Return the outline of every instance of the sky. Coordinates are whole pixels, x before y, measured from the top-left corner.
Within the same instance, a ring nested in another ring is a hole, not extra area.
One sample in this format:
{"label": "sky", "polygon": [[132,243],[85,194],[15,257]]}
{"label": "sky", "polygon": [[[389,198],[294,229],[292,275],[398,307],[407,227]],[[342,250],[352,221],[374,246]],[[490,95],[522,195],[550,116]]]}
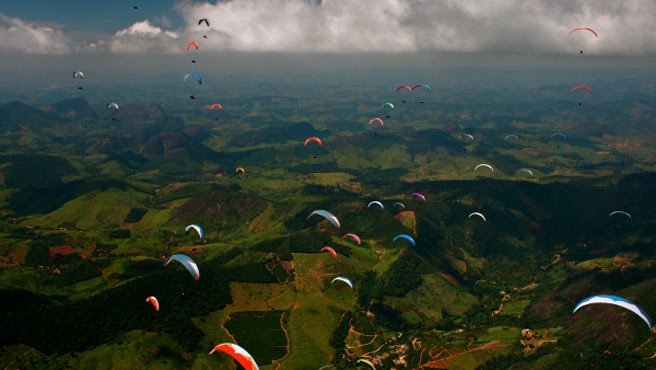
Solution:
{"label": "sky", "polygon": [[[485,67],[576,68],[587,69],[620,68],[653,69],[656,63],[656,0],[252,0],[205,1],[195,0],[1,0],[0,5],[0,89],[31,80],[40,88],[68,84],[72,70],[83,70],[90,81],[96,76],[110,82],[117,78],[152,78],[153,73],[183,74],[194,70],[205,75],[211,73],[287,71],[388,69],[397,71],[438,67]],[[189,41],[197,41],[200,50],[184,51]],[[592,27],[597,34],[583,30],[567,35],[574,27]],[[209,26],[197,23],[203,18],[209,20]]]}

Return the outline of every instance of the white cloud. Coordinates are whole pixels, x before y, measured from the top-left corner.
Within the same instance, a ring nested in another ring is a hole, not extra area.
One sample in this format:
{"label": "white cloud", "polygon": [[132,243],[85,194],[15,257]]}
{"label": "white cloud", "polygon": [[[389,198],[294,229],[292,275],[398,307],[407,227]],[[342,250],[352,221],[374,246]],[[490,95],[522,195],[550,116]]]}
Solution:
{"label": "white cloud", "polygon": [[146,54],[159,53],[175,53],[181,50],[178,33],[173,31],[165,30],[153,25],[147,20],[132,24],[130,27],[118,31],[114,34],[109,42],[109,47],[110,51],[118,53],[142,53]]}
{"label": "white cloud", "polygon": [[[656,40],[653,36],[656,1],[650,0],[439,0],[324,0],[320,5],[306,0],[233,0],[210,3],[182,3],[178,7],[186,22],[186,34],[197,39],[206,27],[196,25],[199,18],[208,18],[211,22],[211,29],[206,31],[209,39],[201,39],[203,46],[213,49],[228,49],[250,51],[308,51],[331,52],[366,51],[400,52],[413,51],[494,51],[526,54],[543,53],[569,53],[580,48],[594,54],[656,55]],[[578,26],[594,27],[599,33],[598,39],[584,35],[567,36],[568,30]]]}
{"label": "white cloud", "polygon": [[0,13],[0,50],[7,51],[18,51],[31,54],[64,54],[72,51],[72,41],[61,31],[48,26],[32,25],[17,18],[12,18]]}
{"label": "white cloud", "polygon": [[[35,25],[0,14],[0,50],[21,50],[28,53],[55,54],[84,51],[143,54],[182,54],[187,41],[197,41],[203,50],[336,52],[366,52],[371,51],[395,53],[410,52],[490,52],[533,55],[577,53],[580,49],[591,55],[656,55],[656,21],[656,1],[651,0],[345,0],[227,0],[212,4],[187,1],[176,5],[186,24],[181,29],[172,29],[166,16],[140,21],[111,35],[89,35],[85,38],[74,37],[74,32],[68,34],[47,25]],[[598,39],[586,31],[567,36],[568,31],[579,26],[595,28],[599,35]],[[197,24],[200,18],[209,18],[212,27]]]}

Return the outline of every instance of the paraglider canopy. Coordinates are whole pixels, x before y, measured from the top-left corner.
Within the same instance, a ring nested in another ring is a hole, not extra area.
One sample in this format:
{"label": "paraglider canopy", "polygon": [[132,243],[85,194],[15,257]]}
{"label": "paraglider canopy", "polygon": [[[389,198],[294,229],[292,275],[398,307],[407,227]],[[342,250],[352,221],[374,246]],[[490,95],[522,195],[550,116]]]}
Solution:
{"label": "paraglider canopy", "polygon": [[247,173],[246,172],[244,168],[240,166],[236,168],[235,171],[236,172],[241,172],[243,174]]}
{"label": "paraglider canopy", "polygon": [[192,72],[187,74],[186,74],[183,79],[183,82],[185,82],[191,77],[192,77],[196,80],[199,85],[202,85],[202,80],[201,76],[194,72]]}
{"label": "paraglider canopy", "polygon": [[567,139],[567,137],[564,133],[560,132],[555,132],[557,133],[553,133],[550,137],[550,138],[554,138],[559,136],[563,138],[563,139]]}
{"label": "paraglider canopy", "polygon": [[146,303],[150,302],[152,304],[156,311],[159,311],[159,303],[156,297],[152,296],[148,296],[145,301]]}
{"label": "paraglider canopy", "polygon": [[223,108],[221,104],[219,103],[214,103],[210,105],[209,108],[211,110],[215,109],[215,108],[219,110],[223,110]]}
{"label": "paraglider canopy", "polygon": [[259,368],[252,356],[243,348],[236,344],[232,343],[223,343],[214,347],[209,353],[210,356],[216,351],[220,351],[225,353],[229,355],[242,366],[245,370],[259,370]]}
{"label": "paraglider canopy", "polygon": [[119,107],[117,103],[113,102],[111,103],[110,103],[106,106],[106,110],[114,109],[114,111],[118,111],[119,109]]}
{"label": "paraglider canopy", "polygon": [[530,176],[534,176],[534,174],[532,170],[527,168],[521,168],[517,171],[520,172],[524,172],[530,175]]}
{"label": "paraglider canopy", "polygon": [[327,246],[321,249],[322,252],[325,251],[329,252],[333,257],[336,261],[337,259],[337,254],[335,250],[331,247]]}
{"label": "paraglider canopy", "polygon": [[375,117],[377,118],[373,118],[369,120],[369,122],[370,126],[373,122],[377,122],[381,125],[379,126],[383,126],[384,124],[383,120],[381,118]]}
{"label": "paraglider canopy", "polygon": [[193,41],[186,43],[186,51],[190,51],[189,50],[192,46],[196,49],[194,50],[199,50],[199,46],[197,42]]}
{"label": "paraglider canopy", "polygon": [[73,72],[73,79],[78,78],[83,79],[84,77],[84,73],[81,71],[77,71]]}
{"label": "paraglider canopy", "polygon": [[609,304],[625,308],[639,316],[648,326],[650,330],[653,330],[654,325],[648,314],[639,306],[630,300],[620,297],[612,295],[598,295],[586,298],[580,301],[574,308],[572,312],[573,313],[585,306],[592,304]]}
{"label": "paraglider canopy", "polygon": [[368,205],[367,208],[369,208],[373,205],[377,205],[382,209],[384,209],[384,205],[380,201],[374,200],[375,201],[371,201]]}
{"label": "paraglider canopy", "polygon": [[392,204],[394,205],[392,206],[398,206],[402,208],[403,210],[405,207],[405,205],[401,202],[396,202]]}
{"label": "paraglider canopy", "polygon": [[307,138],[304,142],[304,146],[307,146],[310,142],[314,141],[315,142],[320,146],[322,146],[322,142],[318,137],[314,136]]}
{"label": "paraglider canopy", "polygon": [[487,168],[491,171],[494,172],[494,168],[489,164],[482,163],[480,164],[479,164],[474,167],[474,171],[475,171],[480,168]]}
{"label": "paraglider canopy", "polygon": [[426,90],[430,92],[432,92],[432,88],[429,85],[425,84],[419,84],[412,87],[412,92],[413,92],[417,89],[422,87]]}
{"label": "paraglider canopy", "polygon": [[372,370],[376,370],[376,369],[373,363],[367,359],[365,359],[361,358],[356,361],[356,366],[359,365],[364,365],[371,369]]}
{"label": "paraglider canopy", "polygon": [[317,215],[321,216],[325,218],[329,221],[338,229],[341,227],[340,223],[336,216],[334,216],[331,212],[324,210],[315,210],[308,215],[307,217],[308,221],[312,216]]}
{"label": "paraglider canopy", "polygon": [[485,223],[486,221],[486,217],[480,212],[473,212],[469,214],[468,218],[471,218],[473,216],[477,216],[481,218]]}
{"label": "paraglider canopy", "polygon": [[416,246],[416,244],[413,238],[410,236],[406,234],[399,234],[393,238],[393,242],[395,242],[399,239],[404,239],[411,243],[413,245],[411,246]]}
{"label": "paraglider canopy", "polygon": [[346,283],[352,289],[353,289],[353,285],[351,281],[347,278],[339,276],[339,277],[334,278],[331,282],[331,284],[335,283],[336,281],[340,281]]}
{"label": "paraglider canopy", "polygon": [[569,92],[570,94],[579,89],[583,89],[587,90],[590,94],[593,94],[593,91],[589,86],[585,85],[577,85],[573,87],[569,90]]}
{"label": "paraglider canopy", "polygon": [[354,239],[357,243],[359,245],[361,244],[361,240],[359,236],[353,233],[347,233],[340,238],[342,239],[346,239],[344,238],[350,237]]}
{"label": "paraglider canopy", "polygon": [[396,92],[400,92],[402,90],[408,90],[406,91],[411,92],[413,91],[411,87],[408,85],[401,85],[396,88]]}
{"label": "paraglider canopy", "polygon": [[513,134],[510,134],[505,136],[504,140],[507,140],[511,138],[516,139],[514,140],[519,141],[519,137],[517,135]]}
{"label": "paraglider canopy", "polygon": [[465,138],[467,138],[471,140],[472,141],[474,141],[474,136],[470,134],[466,133],[462,133],[460,136],[460,137]]}
{"label": "paraglider canopy", "polygon": [[174,260],[180,263],[185,267],[195,280],[199,280],[200,275],[198,267],[196,263],[189,256],[182,254],[174,254],[165,261],[164,266],[167,266],[170,262]]}
{"label": "paraglider canopy", "polygon": [[198,25],[202,25],[200,24],[205,23],[209,28],[210,24],[210,23],[208,19],[206,18],[202,18],[198,21]]}
{"label": "paraglider canopy", "polygon": [[632,219],[632,215],[627,212],[622,210],[618,210],[611,212],[609,215],[609,217],[611,217],[615,215],[622,215],[626,216],[630,219]]}
{"label": "paraglider canopy", "polygon": [[195,224],[191,224],[187,226],[186,225],[185,232],[187,232],[191,229],[194,229],[198,234],[201,240],[204,239],[204,232],[202,228],[199,225]]}
{"label": "paraglider canopy", "polygon": [[596,37],[598,37],[598,35],[596,31],[591,28],[585,27],[579,27],[571,30],[568,34],[568,36],[575,32],[580,31],[588,31],[592,33]]}
{"label": "paraglider canopy", "polygon": [[426,199],[424,195],[418,192],[414,192],[416,193],[412,193],[411,196],[413,198],[417,198],[424,202],[426,201]]}

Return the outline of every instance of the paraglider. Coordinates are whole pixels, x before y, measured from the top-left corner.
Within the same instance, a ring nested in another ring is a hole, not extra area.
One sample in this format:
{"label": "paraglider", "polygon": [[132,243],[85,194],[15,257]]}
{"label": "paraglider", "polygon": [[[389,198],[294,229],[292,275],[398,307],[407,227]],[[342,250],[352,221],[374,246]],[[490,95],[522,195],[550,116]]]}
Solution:
{"label": "paraglider", "polygon": [[[587,27],[577,27],[568,32],[568,36],[569,36],[578,31],[587,31],[591,33],[597,38],[598,36],[597,32],[591,28]],[[580,54],[583,54],[583,50],[580,50]]]}
{"label": "paraglider", "polygon": [[424,202],[426,201],[425,196],[423,194],[416,192],[414,193],[412,193],[411,196],[413,198],[417,198]]}
{"label": "paraglider", "polygon": [[304,146],[307,146],[309,142],[313,141],[317,143],[320,146],[322,146],[322,141],[318,138],[314,136],[306,139],[304,143]]}
{"label": "paraglider", "polygon": [[195,280],[199,280],[200,275],[198,267],[196,263],[189,256],[182,254],[174,254],[168,258],[164,264],[165,267],[172,261],[174,260],[180,263],[185,267]]}
{"label": "paraglider", "polygon": [[159,303],[156,297],[152,296],[148,296],[145,301],[146,303],[150,302],[152,304],[156,311],[159,311]]}
{"label": "paraglider", "polygon": [[183,79],[183,82],[185,82],[191,77],[192,77],[196,80],[199,85],[202,85],[202,80],[201,76],[194,72],[192,72],[187,74],[186,74]]}
{"label": "paraglider", "polygon": [[632,219],[632,216],[628,212],[620,210],[618,210],[611,212],[609,215],[609,217],[612,217],[614,215],[622,215],[626,216],[630,219]]}
{"label": "paraglider", "polygon": [[372,370],[376,370],[376,369],[373,363],[367,359],[365,359],[361,358],[356,361],[356,366],[361,365],[367,366],[368,368]]}
{"label": "paraglider", "polygon": [[251,355],[243,348],[236,344],[230,343],[223,343],[214,347],[208,354],[211,355],[216,351],[220,351],[225,353],[229,355],[236,361],[246,370],[260,370],[257,364]]}
{"label": "paraglider", "polygon": [[568,36],[575,32],[580,31],[588,31],[592,33],[596,37],[598,37],[598,35],[595,30],[594,30],[591,28],[586,28],[588,27],[582,28],[584,27],[578,27],[580,28],[575,28],[571,30],[568,34]]}
{"label": "paraglider", "polygon": [[413,247],[417,245],[416,244],[413,238],[410,236],[406,234],[399,234],[393,238],[393,242],[395,242],[399,239],[404,239],[411,243]]}
{"label": "paraglider", "polygon": [[210,27],[210,23],[208,19],[206,18],[201,18],[198,22],[199,27],[202,23],[205,23],[207,27]]}
{"label": "paraglider", "polygon": [[408,85],[401,85],[396,88],[396,92],[400,92],[400,91],[405,89],[406,90],[409,92],[411,92],[414,90]]}
{"label": "paraglider", "polygon": [[222,111],[223,109],[222,105],[219,103],[214,103],[210,105],[209,108],[211,110],[215,109],[215,108]]}
{"label": "paraglider", "polygon": [[[571,94],[578,89],[583,89],[587,90],[590,94],[593,94],[593,90],[589,87],[586,85],[577,85],[573,87],[569,90],[570,95]],[[583,104],[582,100],[578,102],[579,106],[582,106]]]}
{"label": "paraglider", "polygon": [[384,124],[383,120],[381,118],[375,117],[377,118],[373,118],[369,120],[369,122],[370,126],[373,122],[377,122],[381,125],[379,126],[383,126]]}
{"label": "paraglider", "polygon": [[513,134],[508,134],[510,135],[506,135],[504,139],[505,140],[511,139],[511,138],[516,140],[514,141],[519,141],[519,137],[517,135]]}
{"label": "paraglider", "polygon": [[412,87],[412,92],[413,92],[417,89],[421,87],[422,87],[426,90],[430,92],[432,92],[432,88],[429,85],[425,84],[419,84]]}
{"label": "paraglider", "polygon": [[534,176],[534,174],[532,170],[527,168],[521,168],[517,171],[519,172],[523,172],[529,174],[530,176]]}
{"label": "paraglider", "polygon": [[394,205],[392,206],[398,206],[402,208],[403,209],[405,209],[405,205],[401,202],[396,202],[392,204]]}
{"label": "paraglider", "polygon": [[[412,87],[412,92],[414,93],[418,88],[422,88],[427,91],[432,93],[432,89],[429,85],[425,84],[419,84]],[[420,100],[420,104],[422,104],[425,102],[422,100]]]}
{"label": "paraglider", "polygon": [[384,209],[384,205],[379,201],[375,200],[376,201],[372,201],[368,204],[367,208],[369,208],[373,205],[377,205],[382,209]]}
{"label": "paraglider", "polygon": [[561,136],[564,141],[565,139],[566,141],[567,137],[564,133],[560,132],[555,132],[557,133],[553,133],[550,137],[550,139],[552,139],[559,136],[560,138]]}
{"label": "paraglider", "polygon": [[337,254],[335,250],[331,247],[326,246],[321,249],[322,252],[325,251],[329,252],[333,257],[336,261],[337,259]]}
{"label": "paraglider", "polygon": [[236,168],[235,171],[236,172],[241,172],[243,174],[247,173],[246,172],[244,168],[240,166]]}
{"label": "paraglider", "polygon": [[[391,110],[395,109],[395,105],[390,102],[386,102],[382,104],[381,107],[383,109],[387,108]],[[391,117],[389,113],[386,116],[386,118],[390,118]]]}
{"label": "paraglider", "polygon": [[486,221],[486,217],[480,212],[473,212],[469,214],[468,218],[471,218],[473,216],[477,216],[481,218],[485,223]]}
{"label": "paraglider", "polygon": [[358,245],[362,244],[361,243],[361,240],[359,236],[353,233],[348,233],[344,235],[340,238],[343,240],[348,237],[350,237],[355,240]]}
{"label": "paraglider", "polygon": [[204,232],[202,228],[199,225],[195,224],[191,224],[187,226],[186,225],[185,232],[187,232],[191,229],[194,229],[198,234],[201,240],[205,239],[204,238]]}
{"label": "paraglider", "polygon": [[642,319],[648,326],[650,330],[653,330],[653,324],[651,319],[647,313],[639,306],[633,302],[624,298],[612,295],[598,295],[586,298],[580,301],[574,308],[572,312],[573,313],[585,306],[592,304],[610,304],[624,308],[632,312]]}
{"label": "paraglider", "polygon": [[[84,78],[84,73],[81,71],[77,71],[73,72],[73,79],[75,79],[79,78],[81,80],[85,79]],[[78,86],[78,89],[81,90],[84,88],[82,86]]]}
{"label": "paraglider", "polygon": [[579,89],[583,89],[587,90],[590,94],[593,94],[593,91],[589,86],[585,85],[577,85],[573,87],[569,90],[569,92],[570,94]]}
{"label": "paraglider", "polygon": [[474,167],[474,171],[475,171],[480,168],[485,167],[483,168],[487,168],[492,172],[494,172],[494,169],[490,164],[482,163],[480,164],[479,164]]}
{"label": "paraglider", "polygon": [[474,139],[474,136],[470,134],[466,133],[463,133],[459,136],[463,138],[467,138],[470,139],[473,143]]}
{"label": "paraglider", "polygon": [[108,104],[107,103],[106,110],[114,109],[114,111],[118,111],[119,109],[119,107],[117,103],[113,102]]}
{"label": "paraglider", "polygon": [[185,50],[188,51],[189,51],[192,46],[193,46],[195,50],[199,50],[199,46],[197,42],[193,41],[186,43],[186,47]]}
{"label": "paraglider", "polygon": [[321,216],[325,218],[335,226],[335,228],[340,229],[341,226],[339,221],[336,216],[334,216],[331,212],[324,210],[313,210],[307,217],[308,221],[312,216],[317,215]]}
{"label": "paraglider", "polygon": [[334,278],[331,282],[331,284],[335,283],[336,281],[340,281],[346,283],[352,289],[353,289],[353,285],[351,281],[347,278],[339,276],[339,277]]}

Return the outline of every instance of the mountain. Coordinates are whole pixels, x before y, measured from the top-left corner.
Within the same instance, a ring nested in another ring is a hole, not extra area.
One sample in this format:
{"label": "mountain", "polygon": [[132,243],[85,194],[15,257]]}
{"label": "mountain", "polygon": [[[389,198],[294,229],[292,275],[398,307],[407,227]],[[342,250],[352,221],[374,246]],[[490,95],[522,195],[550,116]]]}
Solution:
{"label": "mountain", "polygon": [[148,159],[153,160],[175,156],[183,154],[194,154],[208,151],[209,149],[194,141],[191,137],[179,132],[167,131],[158,134],[150,138],[142,147],[141,154]]}
{"label": "mountain", "polygon": [[94,119],[98,118],[98,114],[96,112],[89,104],[85,99],[81,98],[73,98],[71,99],[64,100],[49,106],[50,110],[62,116],[67,117],[74,120],[78,120],[87,118],[90,119]]}
{"label": "mountain", "polygon": [[17,101],[12,101],[5,105],[0,107],[0,129],[6,130],[9,129],[16,129],[23,125],[32,128],[40,128],[57,124],[69,121],[54,113],[44,111],[27,105]]}

